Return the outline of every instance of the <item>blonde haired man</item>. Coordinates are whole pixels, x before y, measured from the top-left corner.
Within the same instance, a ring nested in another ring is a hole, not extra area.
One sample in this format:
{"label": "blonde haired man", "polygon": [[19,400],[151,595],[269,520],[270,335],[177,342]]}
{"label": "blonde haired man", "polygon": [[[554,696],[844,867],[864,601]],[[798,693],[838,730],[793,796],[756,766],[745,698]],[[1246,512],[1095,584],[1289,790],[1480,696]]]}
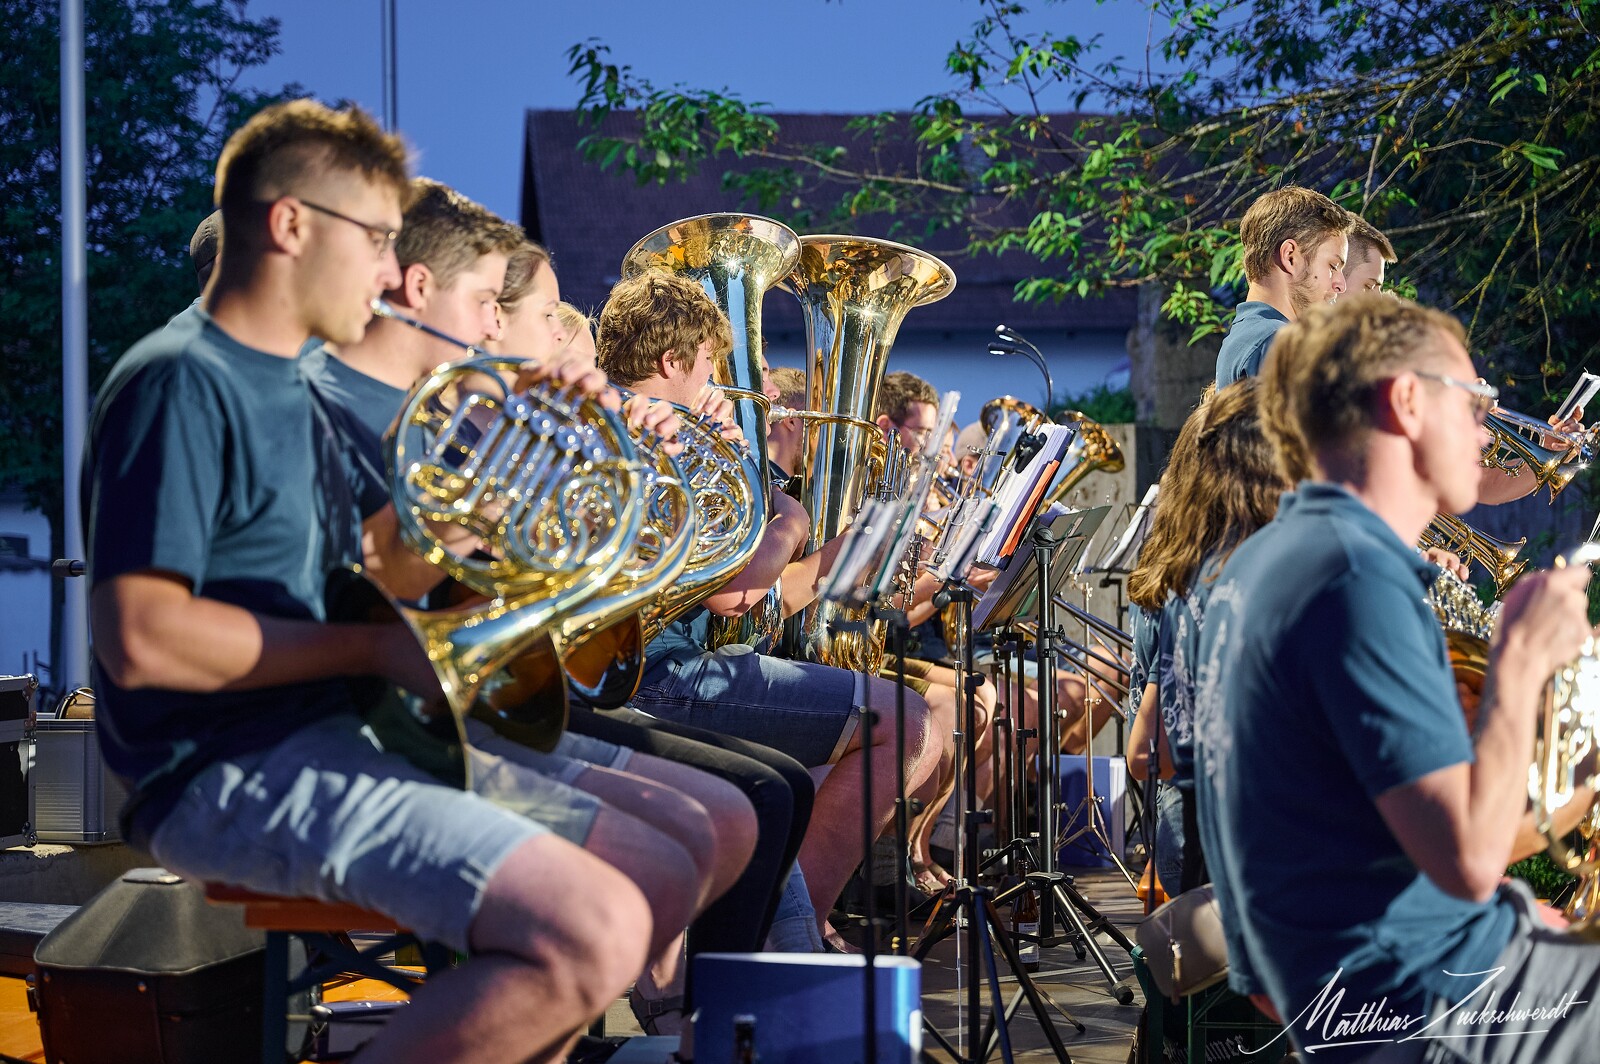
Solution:
{"label": "blonde haired man", "polygon": [[1275,332],[1314,305],[1332,302],[1347,289],[1343,271],[1348,253],[1347,238],[1355,218],[1323,194],[1297,186],[1286,186],[1261,196],[1246,211],[1239,225],[1245,272],[1249,287],[1217,356],[1216,383],[1219,388],[1259,371]]}

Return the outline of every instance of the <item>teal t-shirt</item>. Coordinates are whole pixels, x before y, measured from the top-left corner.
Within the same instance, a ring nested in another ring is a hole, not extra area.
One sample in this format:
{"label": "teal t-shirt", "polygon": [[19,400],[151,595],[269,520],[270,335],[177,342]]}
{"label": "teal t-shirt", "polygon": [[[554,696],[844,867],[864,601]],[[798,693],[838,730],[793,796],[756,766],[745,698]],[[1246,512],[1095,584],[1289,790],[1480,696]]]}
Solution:
{"label": "teal t-shirt", "polygon": [[[323,621],[325,574],[359,556],[359,526],[336,441],[316,409],[295,359],[277,357],[235,342],[195,305],[131,348],[109,373],[92,413],[82,485],[91,588],[118,575],[151,569],[176,574],[189,582],[194,593],[272,617]],[[183,782],[216,758],[266,748],[319,717],[353,709],[344,681],[321,681],[260,690],[202,694],[154,689],[122,690],[96,665],[99,734],[111,770],[133,784],[142,830],[152,829]]]}
{"label": "teal t-shirt", "polygon": [[1242,378],[1258,375],[1272,341],[1278,331],[1289,322],[1287,317],[1265,302],[1247,301],[1237,306],[1235,318],[1219,350],[1216,369],[1216,387],[1220,389]]}
{"label": "teal t-shirt", "polygon": [[[1381,1004],[1387,1014],[1420,1014],[1429,992],[1457,1001],[1481,980],[1449,976],[1489,969],[1510,939],[1517,919],[1504,891],[1483,904],[1453,897],[1434,884],[1407,856],[1375,807],[1377,796],[1443,768],[1475,759],[1439,625],[1422,596],[1437,572],[1368,508],[1340,486],[1309,482],[1285,497],[1275,520],[1235,549],[1210,593],[1200,634],[1196,692],[1196,788],[1203,845],[1228,937],[1231,985],[1242,993],[1266,991],[1290,1018],[1300,1015],[1337,976],[1341,1013]],[[1374,1050],[1337,1037],[1314,1059],[1347,1062]],[[1302,1048],[1327,1037],[1320,1021],[1313,1029],[1290,1025]]]}
{"label": "teal t-shirt", "polygon": [[316,394],[324,402],[336,432],[348,449],[347,461],[353,473],[352,482],[362,518],[383,508],[390,499],[384,437],[405,403],[406,392],[349,366],[319,342],[303,351],[299,360],[301,370]]}

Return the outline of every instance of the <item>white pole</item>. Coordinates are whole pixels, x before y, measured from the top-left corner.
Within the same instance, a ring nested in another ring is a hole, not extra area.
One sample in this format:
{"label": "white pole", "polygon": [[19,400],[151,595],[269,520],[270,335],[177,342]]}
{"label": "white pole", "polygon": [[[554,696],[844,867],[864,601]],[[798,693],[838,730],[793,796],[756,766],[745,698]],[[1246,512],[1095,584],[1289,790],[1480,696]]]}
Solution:
{"label": "white pole", "polygon": [[397,51],[397,9],[396,0],[379,0],[381,7],[382,40],[381,44],[383,91],[383,116],[386,130],[393,132],[398,128]]}
{"label": "white pole", "polygon": [[[87,358],[86,164],[83,19],[83,0],[61,0],[61,116],[62,300],[63,334],[62,338],[64,518],[64,548],[67,558],[84,558],[84,540],[79,488],[87,414],[88,379]],[[84,579],[70,579],[65,582],[60,657],[51,677],[56,686],[69,690],[89,683],[87,588]]]}

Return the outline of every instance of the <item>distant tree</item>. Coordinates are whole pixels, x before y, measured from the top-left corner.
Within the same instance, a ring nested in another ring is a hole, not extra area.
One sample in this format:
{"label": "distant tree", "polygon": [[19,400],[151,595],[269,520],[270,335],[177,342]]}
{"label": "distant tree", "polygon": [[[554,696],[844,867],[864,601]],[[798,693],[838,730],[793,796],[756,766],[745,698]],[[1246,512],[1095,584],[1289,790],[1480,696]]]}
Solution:
{"label": "distant tree", "polygon": [[[210,212],[214,165],[226,133],[270,98],[239,87],[241,73],[266,61],[276,51],[277,20],[248,18],[243,0],[86,0],[85,18],[89,347],[91,387],[96,388],[116,356],[190,302],[198,292],[185,249],[196,224]],[[54,550],[61,550],[61,427],[60,6],[57,0],[9,0],[0,7],[0,35],[7,43],[7,61],[0,65],[0,278],[0,365],[0,483],[23,489],[30,504],[52,517]]]}
{"label": "distant tree", "polygon": [[[755,157],[764,165],[724,175],[725,187],[761,209],[791,216],[826,192],[830,226],[885,212],[925,231],[954,230],[972,253],[1026,252],[1039,262],[1036,275],[1018,284],[1019,300],[1045,300],[1159,282],[1167,314],[1203,335],[1224,327],[1243,282],[1236,227],[1245,207],[1263,191],[1290,181],[1322,189],[1388,232],[1401,254],[1396,288],[1458,313],[1470,325],[1475,352],[1499,381],[1540,399],[1600,348],[1600,289],[1594,276],[1600,229],[1600,48],[1600,0],[1150,0],[1151,46],[1143,57],[1107,57],[1099,41],[1057,32],[1079,4],[982,0],[973,30],[947,56],[951,89],[912,103],[909,113],[859,117],[852,143],[798,147],[783,140],[775,118],[727,91],[652,86],[595,40],[571,48],[572,71],[583,87],[578,113],[595,124],[613,111],[637,111],[637,134],[586,137],[586,156],[604,166],[625,166],[643,182],[675,180],[720,157]],[[880,160],[909,155],[874,151],[888,137],[913,142],[915,164],[888,168]]]}

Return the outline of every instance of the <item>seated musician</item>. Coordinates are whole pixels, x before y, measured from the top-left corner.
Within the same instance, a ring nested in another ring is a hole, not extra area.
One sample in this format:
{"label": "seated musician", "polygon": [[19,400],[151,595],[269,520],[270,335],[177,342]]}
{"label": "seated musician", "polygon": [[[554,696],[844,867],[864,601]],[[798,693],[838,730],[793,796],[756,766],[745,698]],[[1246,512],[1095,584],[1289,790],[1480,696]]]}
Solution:
{"label": "seated musician", "polygon": [[[739,753],[718,750],[694,739],[659,736],[628,722],[599,722],[579,713],[550,754],[533,751],[471,719],[466,731],[476,749],[493,753],[540,774],[545,801],[560,806],[576,791],[599,798],[611,812],[640,822],[649,837],[660,836],[689,853],[712,877],[698,904],[704,911],[692,926],[690,949],[757,950],[785,875],[796,798],[790,785],[776,772]],[[518,305],[540,270],[550,275],[547,254],[527,243],[521,230],[436,181],[414,179],[396,252],[403,280],[384,298],[401,312],[465,343],[496,347],[510,263],[517,262]],[[461,349],[399,321],[374,321],[360,343],[309,353],[302,363],[361,460],[385,469],[382,437],[404,403],[406,388],[440,362],[461,356]],[[683,973],[674,943],[641,978],[629,998],[648,1034],[679,1034],[678,1018],[684,1009]],[[600,849],[610,836],[591,834],[589,849],[629,874],[651,900],[672,898],[671,879],[662,875],[652,845],[635,846],[619,854]],[[516,338],[530,344],[526,354],[546,362],[554,358],[555,330],[546,327],[544,339],[524,331]],[[759,837],[751,803],[759,794],[767,842],[758,867],[746,864]],[[655,923],[666,924],[676,915],[658,909]],[[380,506],[387,497],[386,483],[374,485]],[[792,774],[809,791],[803,771],[797,764]]]}
{"label": "seated musician", "polygon": [[1288,483],[1280,476],[1275,449],[1264,436],[1257,412],[1257,379],[1247,377],[1209,396],[1186,420],[1161,479],[1161,500],[1129,585],[1129,600],[1156,617],[1157,650],[1128,740],[1129,774],[1139,780],[1149,776],[1149,740],[1157,739],[1160,778],[1154,860],[1163,889],[1174,895],[1207,882],[1195,818],[1193,714],[1195,666],[1200,630],[1216,575],[1234,547],[1270,520]]}
{"label": "seated musician", "polygon": [[[328,624],[322,598],[325,571],[358,556],[359,516],[348,497],[342,464],[295,359],[310,336],[348,345],[360,339],[371,315],[367,301],[401,282],[392,248],[407,187],[404,147],[365,115],[300,100],[264,109],[230,138],[219,159],[216,194],[228,236],[203,302],[135,346],[114,368],[97,400],[84,479],[100,736],[107,761],[130,786],[129,834],[175,871],[272,893],[347,902],[384,913],[421,936],[473,954],[471,962],[431,978],[367,1045],[361,1059],[389,1061],[557,1061],[573,1038],[639,971],[652,944],[651,908],[628,877],[537,820],[439,782],[371,741],[344,678],[376,674],[419,694],[438,697],[438,684],[422,650],[401,624]],[[420,558],[376,559],[398,581]]]}
{"label": "seated musician", "polygon": [[1589,630],[1583,566],[1523,577],[1509,593],[1490,651],[1490,677],[1474,734],[1465,726],[1439,626],[1422,596],[1438,573],[1412,546],[1435,512],[1462,513],[1475,503],[1492,389],[1476,381],[1460,324],[1446,315],[1386,296],[1358,295],[1307,313],[1279,333],[1263,379],[1262,399],[1283,409],[1262,419],[1269,432],[1292,429],[1289,447],[1313,460],[1317,475],[1284,499],[1274,520],[1234,550],[1209,594],[1196,675],[1197,797],[1204,850],[1229,938],[1230,984],[1287,1021],[1289,1037],[1320,1060],[1586,1060],[1600,1034],[1600,1012],[1588,1004],[1600,989],[1600,950],[1576,947],[1546,926],[1525,885],[1501,878],[1520,845],[1538,702],[1552,672],[1577,656]]}
{"label": "seated musician", "polygon": [[[823,665],[778,659],[739,645],[707,650],[708,615],[737,616],[758,604],[805,547],[810,523],[802,506],[775,491],[772,514],[753,561],[699,607],[674,623],[649,647],[646,673],[633,705],[650,714],[775,747],[810,767],[833,766],[817,790],[811,823],[799,855],[823,935],[838,948],[838,939],[825,917],[860,857],[862,736],[857,727],[861,706],[893,706],[893,687],[887,682]],[[653,398],[671,400],[692,409],[707,409],[713,355],[731,349],[729,322],[697,284],[674,275],[647,273],[618,283],[600,316],[597,348],[601,367],[616,383]],[[906,780],[913,794],[932,776],[938,754],[927,725],[926,702],[913,694],[907,699]],[[893,726],[878,726],[872,732],[873,818],[881,832],[893,809],[896,746]],[[803,581],[785,581],[785,609]]]}
{"label": "seated musician", "polygon": [[[814,786],[805,768],[783,753],[761,745],[648,716],[626,707],[600,711],[573,701],[568,732],[615,744],[638,754],[629,771],[666,779],[661,759],[706,772],[736,786],[755,810],[757,821],[756,849],[743,875],[690,926],[688,953],[754,951],[766,944],[780,896],[784,896],[810,815]],[[547,252],[526,240],[510,256],[500,299],[501,335],[487,345],[494,352],[540,358],[573,358],[593,367],[595,355],[590,321],[576,308],[560,300],[559,282]],[[692,1005],[686,990],[675,985],[637,986],[631,1000],[643,1028],[650,1034],[677,1033]],[[656,431],[674,433],[671,405],[640,398],[625,405],[630,413],[646,419],[667,414]],[[804,923],[810,925],[805,947],[821,948],[814,915],[806,903]]]}

